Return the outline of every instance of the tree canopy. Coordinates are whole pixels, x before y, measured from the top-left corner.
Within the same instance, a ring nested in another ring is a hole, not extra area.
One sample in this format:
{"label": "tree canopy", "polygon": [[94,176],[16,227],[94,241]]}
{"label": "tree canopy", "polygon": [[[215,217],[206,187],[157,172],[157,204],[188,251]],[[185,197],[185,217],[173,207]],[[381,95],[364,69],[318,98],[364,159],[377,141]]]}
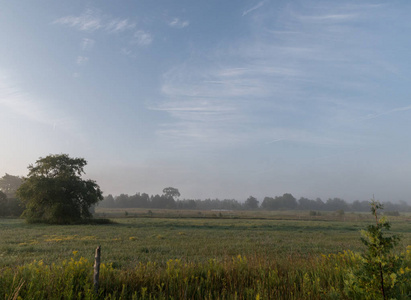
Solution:
{"label": "tree canopy", "polygon": [[50,155],[44,158],[39,158],[34,165],[29,165],[29,174],[17,191],[17,195],[26,206],[23,216],[30,222],[39,222],[63,224],[76,222],[93,217],[89,210],[92,205],[103,199],[101,190],[94,180],[84,180],[80,177],[84,174],[84,167],[87,163],[85,159],[81,158],[72,158],[65,154],[58,155]]}
{"label": "tree canopy", "polygon": [[255,197],[251,196],[245,201],[244,206],[248,209],[257,209],[259,205],[259,202]]}
{"label": "tree canopy", "polygon": [[23,180],[22,178],[18,176],[14,176],[6,173],[3,177],[0,178],[0,191],[1,191],[6,194],[8,198],[14,198],[17,190],[21,184],[22,184]]}
{"label": "tree canopy", "polygon": [[0,216],[4,216],[8,214],[7,199],[7,198],[6,194],[1,191],[0,192]]}
{"label": "tree canopy", "polygon": [[174,199],[174,197],[180,197],[180,194],[177,188],[169,187],[167,187],[163,189],[163,193],[166,197],[170,197]]}

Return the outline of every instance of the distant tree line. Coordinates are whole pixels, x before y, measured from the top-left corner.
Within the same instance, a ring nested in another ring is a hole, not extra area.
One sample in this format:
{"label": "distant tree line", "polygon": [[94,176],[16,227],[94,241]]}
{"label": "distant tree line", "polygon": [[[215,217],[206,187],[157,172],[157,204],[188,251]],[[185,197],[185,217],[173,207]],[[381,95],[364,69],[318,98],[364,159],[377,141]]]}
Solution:
{"label": "distant tree line", "polygon": [[225,200],[213,199],[197,200],[191,199],[175,200],[175,198],[164,195],[149,195],[145,193],[137,193],[133,195],[122,194],[118,196],[114,197],[111,194],[105,197],[98,205],[99,207],[110,208],[147,208],[170,209],[190,209],[207,210],[214,209],[237,210],[244,209],[244,205],[236,200],[232,199],[223,199]]}
{"label": "distant tree line", "polygon": [[[133,195],[122,194],[115,197],[111,195],[106,196],[103,201],[99,203],[99,207],[114,208],[157,208],[180,209],[213,210],[254,210],[258,209],[267,210],[289,210],[334,211],[348,211],[369,212],[369,201],[361,201],[357,200],[351,203],[339,198],[330,198],[324,202],[321,198],[311,199],[303,197],[297,200],[292,194],[286,193],[281,196],[269,197],[265,197],[260,205],[259,201],[255,197],[251,196],[244,202],[240,202],[234,199],[207,199],[203,200],[197,199],[186,199],[176,200],[172,197],[165,195],[149,195],[145,193],[137,193]],[[384,202],[384,207],[387,212],[396,211],[411,211],[411,207],[407,203],[403,201],[399,203]]]}
{"label": "distant tree line", "polygon": [[[223,210],[303,210],[316,212],[325,211],[348,211],[369,212],[369,201],[356,201],[349,203],[340,198],[330,198],[325,201],[319,198],[313,199],[302,197],[297,200],[291,193],[286,193],[281,196],[265,197],[261,202],[251,195],[245,202],[241,202],[234,199],[178,199],[180,196],[178,189],[171,187],[163,188],[163,194],[149,195],[146,193],[136,193],[135,195],[121,194],[118,196],[108,195],[100,202],[96,204],[100,207],[109,208],[136,208],[159,209]],[[6,216],[19,217],[25,209],[25,204],[17,198],[16,193],[23,181],[22,177],[10,175],[6,173],[0,180],[0,216]],[[384,202],[385,212],[404,212],[411,211],[411,207],[405,201],[398,203]]]}

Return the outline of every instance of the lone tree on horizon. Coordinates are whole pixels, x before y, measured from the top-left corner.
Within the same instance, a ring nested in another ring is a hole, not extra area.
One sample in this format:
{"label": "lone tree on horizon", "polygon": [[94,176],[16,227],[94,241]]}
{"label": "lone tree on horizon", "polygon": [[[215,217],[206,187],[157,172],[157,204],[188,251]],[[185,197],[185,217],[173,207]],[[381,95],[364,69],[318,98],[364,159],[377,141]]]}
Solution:
{"label": "lone tree on horizon", "polygon": [[17,195],[26,206],[23,216],[30,223],[37,222],[57,224],[66,224],[79,222],[92,217],[89,208],[94,204],[103,199],[102,192],[94,180],[84,180],[80,177],[84,172],[84,167],[87,163],[85,159],[81,158],[71,158],[66,154],[60,154],[58,155],[50,155],[44,158],[39,158],[34,165],[28,165],[29,174],[17,191]]}
{"label": "lone tree on horizon", "polygon": [[171,198],[174,199],[176,197],[180,197],[180,193],[178,189],[176,188],[171,187],[167,187],[163,189],[163,193],[167,198]]}

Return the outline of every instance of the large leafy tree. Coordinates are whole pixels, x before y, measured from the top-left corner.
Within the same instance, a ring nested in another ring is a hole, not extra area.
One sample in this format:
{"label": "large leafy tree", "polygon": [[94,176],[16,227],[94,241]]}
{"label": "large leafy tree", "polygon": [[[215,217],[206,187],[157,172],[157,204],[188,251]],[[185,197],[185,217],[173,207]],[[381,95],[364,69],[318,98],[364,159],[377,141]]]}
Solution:
{"label": "large leafy tree", "polygon": [[173,198],[174,200],[174,197],[180,197],[180,193],[177,188],[169,187],[167,187],[163,189],[163,195],[167,197],[168,198]]}
{"label": "large leafy tree", "polygon": [[255,197],[251,196],[245,201],[244,205],[246,209],[257,209],[259,205],[259,202]]}
{"label": "large leafy tree", "polygon": [[87,163],[85,159],[81,158],[72,158],[65,154],[51,155],[44,158],[40,158],[34,165],[29,165],[29,174],[17,191],[17,195],[26,204],[26,209],[23,214],[28,222],[39,222],[63,224],[76,222],[93,217],[88,209],[94,204],[103,199],[102,192],[94,180],[84,180],[80,177],[84,174],[84,167]]}

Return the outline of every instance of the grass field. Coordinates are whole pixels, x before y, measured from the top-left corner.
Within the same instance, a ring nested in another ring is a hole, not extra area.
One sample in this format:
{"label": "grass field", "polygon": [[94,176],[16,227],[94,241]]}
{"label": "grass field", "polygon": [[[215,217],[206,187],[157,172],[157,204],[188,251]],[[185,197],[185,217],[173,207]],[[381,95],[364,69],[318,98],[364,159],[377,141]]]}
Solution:
{"label": "grass field", "polygon": [[[169,266],[170,260],[186,266],[203,265],[213,261],[223,264],[232,263],[234,258],[246,259],[249,264],[263,266],[287,266],[294,270],[309,268],[310,262],[317,262],[319,258],[331,254],[343,253],[343,250],[360,251],[364,248],[360,241],[360,231],[372,222],[371,215],[366,214],[348,213],[342,216],[331,213],[324,213],[320,216],[311,216],[306,212],[230,212],[158,210],[145,210],[141,209],[119,210],[99,209],[96,215],[112,218],[115,224],[103,225],[85,225],[57,226],[30,224],[18,219],[0,219],[0,268],[13,268],[29,264],[35,260],[45,265],[60,264],[75,257],[87,259],[92,264],[95,248],[100,244],[102,248],[102,263],[118,270],[134,270],[140,266],[154,264],[165,272]],[[411,243],[411,224],[409,216],[389,217],[392,224],[392,233],[400,234],[402,239],[396,250],[404,252]],[[219,299],[217,296],[209,299]]]}

